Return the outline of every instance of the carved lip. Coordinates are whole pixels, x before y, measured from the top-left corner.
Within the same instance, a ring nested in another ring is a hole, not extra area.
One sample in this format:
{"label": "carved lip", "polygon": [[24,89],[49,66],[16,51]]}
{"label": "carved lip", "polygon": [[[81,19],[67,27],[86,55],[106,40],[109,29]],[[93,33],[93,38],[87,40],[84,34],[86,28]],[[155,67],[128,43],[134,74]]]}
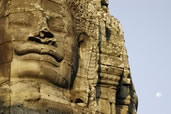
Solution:
{"label": "carved lip", "polygon": [[40,44],[32,42],[24,42],[22,43],[17,43],[16,48],[15,46],[14,50],[17,55],[24,55],[27,57],[24,59],[31,59],[29,60],[33,59],[45,61],[53,63],[55,61],[54,60],[53,60],[49,57],[47,57],[47,55],[53,57],[55,60],[57,62],[59,63],[60,62],[63,60],[64,56],[63,52],[57,47],[52,46],[50,45]]}
{"label": "carved lip", "polygon": [[21,59],[24,60],[34,60],[43,62],[47,62],[52,64],[56,67],[59,67],[60,65],[60,63],[55,60],[57,59],[55,59],[51,56],[43,54],[44,55],[42,55],[35,53],[27,53],[29,54],[25,54],[21,56]]}

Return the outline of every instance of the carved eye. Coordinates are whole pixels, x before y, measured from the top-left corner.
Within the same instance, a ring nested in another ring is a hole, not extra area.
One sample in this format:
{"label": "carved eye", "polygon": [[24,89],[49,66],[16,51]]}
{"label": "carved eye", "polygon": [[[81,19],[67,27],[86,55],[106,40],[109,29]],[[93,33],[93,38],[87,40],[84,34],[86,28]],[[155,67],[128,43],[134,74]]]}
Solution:
{"label": "carved eye", "polygon": [[65,29],[65,25],[62,19],[60,18],[53,18],[48,20],[48,25],[50,29],[51,30],[55,32],[66,32]]}
{"label": "carved eye", "polygon": [[10,21],[9,24],[12,25],[25,27],[29,27],[33,24],[31,24],[31,20],[29,20],[23,17],[20,17],[16,18]]}

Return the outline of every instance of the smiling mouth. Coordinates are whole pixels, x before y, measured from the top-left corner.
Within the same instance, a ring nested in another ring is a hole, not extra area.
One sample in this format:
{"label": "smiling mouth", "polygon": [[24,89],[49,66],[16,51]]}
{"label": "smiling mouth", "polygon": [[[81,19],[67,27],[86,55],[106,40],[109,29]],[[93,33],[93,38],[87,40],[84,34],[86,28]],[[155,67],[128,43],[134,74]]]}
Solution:
{"label": "smiling mouth", "polygon": [[20,43],[17,43],[15,48],[14,49],[14,53],[15,51],[16,55],[23,56],[23,58],[26,60],[38,60],[40,61],[49,62],[56,66],[59,66],[59,63],[64,59],[64,55],[63,50],[58,47],[51,46],[51,45],[40,44],[33,42],[24,42]]}

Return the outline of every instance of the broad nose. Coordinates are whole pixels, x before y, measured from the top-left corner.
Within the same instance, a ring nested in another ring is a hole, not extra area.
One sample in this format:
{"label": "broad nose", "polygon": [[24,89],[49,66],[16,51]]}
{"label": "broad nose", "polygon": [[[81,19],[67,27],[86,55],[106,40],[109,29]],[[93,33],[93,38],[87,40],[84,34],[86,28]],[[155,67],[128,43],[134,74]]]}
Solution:
{"label": "broad nose", "polygon": [[42,31],[38,32],[38,34],[28,38],[29,41],[33,41],[41,44],[51,45],[57,47],[56,39],[55,38],[52,32],[51,32],[47,29],[43,29],[45,30],[40,30]]}

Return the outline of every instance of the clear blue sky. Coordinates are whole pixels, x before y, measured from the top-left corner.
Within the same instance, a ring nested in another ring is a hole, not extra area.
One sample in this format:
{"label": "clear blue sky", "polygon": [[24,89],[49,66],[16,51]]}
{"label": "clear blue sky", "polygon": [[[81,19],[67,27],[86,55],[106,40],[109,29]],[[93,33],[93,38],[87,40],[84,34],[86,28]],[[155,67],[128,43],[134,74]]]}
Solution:
{"label": "clear blue sky", "polygon": [[111,14],[112,15],[119,19],[122,25],[124,31],[126,43],[125,44],[127,48],[133,81],[139,98],[139,107],[138,114],[171,114],[171,0],[109,0],[109,6]]}

